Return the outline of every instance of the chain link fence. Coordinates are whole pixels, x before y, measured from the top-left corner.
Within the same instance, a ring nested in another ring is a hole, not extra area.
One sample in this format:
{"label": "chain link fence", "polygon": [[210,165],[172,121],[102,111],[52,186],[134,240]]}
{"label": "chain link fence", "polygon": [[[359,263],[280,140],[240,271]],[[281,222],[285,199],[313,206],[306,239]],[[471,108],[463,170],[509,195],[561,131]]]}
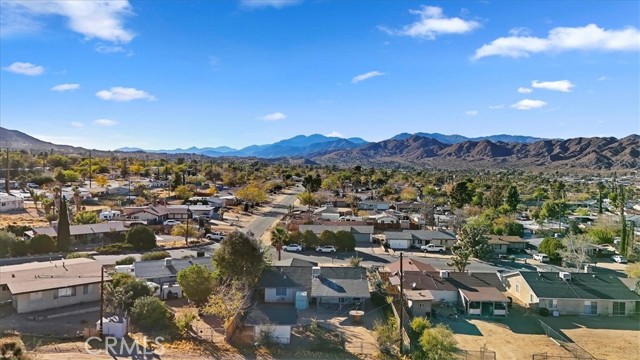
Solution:
{"label": "chain link fence", "polygon": [[[567,337],[562,334],[541,320],[539,320],[543,330],[546,335],[565,349],[571,353],[574,357],[569,357],[569,359],[591,360],[597,360],[595,357]],[[533,357],[535,360],[554,359],[561,359],[564,357],[551,357],[551,355],[541,354],[534,354]],[[538,356],[537,358],[534,356]]]}

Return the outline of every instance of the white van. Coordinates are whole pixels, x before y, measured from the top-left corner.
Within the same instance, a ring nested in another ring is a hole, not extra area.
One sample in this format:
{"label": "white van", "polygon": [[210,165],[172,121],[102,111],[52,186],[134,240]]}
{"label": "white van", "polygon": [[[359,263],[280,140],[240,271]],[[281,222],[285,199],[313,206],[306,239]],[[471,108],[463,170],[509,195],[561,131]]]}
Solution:
{"label": "white van", "polygon": [[116,273],[126,273],[133,274],[134,272],[134,266],[132,265],[116,265],[115,268]]}
{"label": "white van", "polygon": [[120,219],[121,215],[121,212],[119,211],[112,210],[108,211],[104,211],[99,214],[99,219],[102,220],[111,220]]}
{"label": "white van", "polygon": [[533,255],[533,259],[537,260],[542,263],[550,261],[549,260],[549,256],[543,253],[538,253]]}

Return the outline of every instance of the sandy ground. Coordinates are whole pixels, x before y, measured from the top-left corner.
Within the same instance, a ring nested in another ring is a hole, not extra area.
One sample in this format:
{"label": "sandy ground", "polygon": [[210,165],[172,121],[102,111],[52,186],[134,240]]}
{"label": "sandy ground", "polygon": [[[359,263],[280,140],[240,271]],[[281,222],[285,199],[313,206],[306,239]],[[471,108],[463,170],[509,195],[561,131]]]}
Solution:
{"label": "sandy ground", "polygon": [[36,227],[49,226],[49,222],[44,217],[44,212],[40,204],[37,206],[40,212],[40,216],[36,211],[33,202],[29,201],[24,201],[25,208],[23,211],[5,212],[0,217],[0,228],[3,228],[9,225],[24,225],[32,227]]}
{"label": "sandy ground", "polygon": [[509,328],[502,324],[498,323],[491,323],[478,320],[470,320],[469,322],[477,327],[481,335],[456,334],[455,337],[458,342],[458,348],[470,351],[477,351],[485,345],[488,349],[496,352],[496,359],[530,359],[533,354],[538,353],[545,353],[552,355],[570,356],[569,352],[557,345],[545,335],[531,334],[519,334],[512,332]]}
{"label": "sandy ground", "polygon": [[563,330],[564,333],[570,337],[573,341],[598,359],[640,359],[640,331],[636,330],[588,329],[590,328],[579,328],[570,330]]}

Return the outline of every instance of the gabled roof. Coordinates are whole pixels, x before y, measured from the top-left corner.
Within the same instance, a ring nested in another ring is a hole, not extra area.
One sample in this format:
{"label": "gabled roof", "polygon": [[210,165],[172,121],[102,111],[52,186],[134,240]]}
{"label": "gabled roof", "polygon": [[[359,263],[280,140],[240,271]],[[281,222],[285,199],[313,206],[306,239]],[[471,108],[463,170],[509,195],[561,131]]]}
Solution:
{"label": "gabled roof", "polygon": [[[115,222],[100,223],[92,224],[70,225],[69,228],[71,236],[91,234],[108,233],[113,231],[118,232],[123,232],[129,230],[124,227],[124,223],[117,221]],[[42,234],[47,235],[53,237],[57,237],[57,231],[53,226],[48,227],[34,228],[33,230],[35,234]]]}
{"label": "gabled roof", "polygon": [[487,239],[488,237],[490,244],[492,240],[497,240],[508,243],[528,243],[528,241],[524,240],[518,236],[498,235],[487,235]]}
{"label": "gabled roof", "polygon": [[605,275],[590,273],[571,273],[571,279],[567,281],[561,279],[558,272],[529,272],[521,271],[520,274],[538,298],[555,298],[593,300],[627,300],[640,301],[640,296],[633,292],[617,277],[613,275]]}
{"label": "gabled roof", "polygon": [[298,288],[307,291],[311,289],[312,272],[312,268],[308,266],[273,266],[263,269],[255,288]]}
{"label": "gabled roof", "polygon": [[460,289],[460,293],[470,301],[487,302],[509,302],[508,298],[494,287],[482,287],[471,290]]}
{"label": "gabled roof", "polygon": [[[92,259],[82,258],[62,260],[47,262],[37,262],[15,265],[4,266],[0,267],[0,284],[6,284],[13,295],[32,292],[75,286],[100,282],[101,278],[102,264]],[[105,281],[111,279],[105,275]]]}
{"label": "gabled roof", "polygon": [[320,277],[313,279],[311,285],[311,297],[352,297],[369,298],[370,295],[366,271],[366,268],[356,267],[322,267]]}
{"label": "gabled roof", "polygon": [[373,226],[361,225],[363,226],[343,225],[299,225],[299,231],[303,233],[308,230],[310,230],[316,234],[320,234],[325,231],[329,231],[333,232],[344,231],[355,233],[361,233],[370,234],[374,233]]}
{"label": "gabled roof", "polygon": [[442,231],[416,230],[404,230],[401,232],[395,231],[391,231],[385,232],[385,236],[392,239],[397,240],[410,240],[415,239],[431,241],[436,240],[457,240],[454,234],[448,232]]}
{"label": "gabled roof", "polygon": [[181,270],[195,264],[206,266],[210,269],[213,269],[212,259],[209,257],[198,257],[200,258],[178,259],[171,259],[171,265],[167,266],[165,264],[165,260],[138,261],[134,262],[134,273],[137,278],[146,279],[157,278],[172,277],[177,276],[177,273]]}
{"label": "gabled roof", "polygon": [[439,272],[405,272],[403,278],[404,282],[403,285],[405,290],[427,290],[450,291],[457,291],[457,288],[450,283],[441,278]]}
{"label": "gabled roof", "polygon": [[471,290],[479,288],[492,287],[502,292],[507,291],[495,272],[475,272],[471,273],[463,272],[450,272],[448,277],[446,280],[457,288],[467,290]]}
{"label": "gabled roof", "polygon": [[287,258],[289,259],[284,259],[279,261],[275,261],[270,265],[275,266],[290,266],[288,267],[295,266],[293,267],[301,266],[305,266],[310,267],[317,266],[316,262],[309,261],[297,258]]}

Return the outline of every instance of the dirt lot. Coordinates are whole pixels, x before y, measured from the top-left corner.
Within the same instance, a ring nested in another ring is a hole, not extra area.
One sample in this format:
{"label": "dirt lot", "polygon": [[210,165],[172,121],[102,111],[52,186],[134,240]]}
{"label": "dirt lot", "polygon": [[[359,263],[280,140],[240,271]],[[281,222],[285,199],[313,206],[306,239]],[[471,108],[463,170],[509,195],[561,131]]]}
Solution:
{"label": "dirt lot", "polygon": [[546,353],[550,355],[571,356],[570,352],[558,345],[544,334],[539,319],[562,332],[566,337],[598,359],[640,359],[640,323],[636,320],[628,318],[586,317],[577,316],[543,317],[529,313],[524,309],[514,306],[508,318],[498,320],[462,319],[446,322],[456,334],[459,348],[475,352],[485,345],[491,350],[495,351],[497,359],[530,359],[533,354]]}
{"label": "dirt lot", "polygon": [[47,226],[49,225],[48,221],[44,218],[44,213],[39,205],[39,209],[42,216],[37,215],[33,202],[29,202],[25,201],[25,209],[22,211],[15,211],[3,213],[0,217],[0,228],[4,228],[9,225],[26,225],[32,227],[36,227]]}

